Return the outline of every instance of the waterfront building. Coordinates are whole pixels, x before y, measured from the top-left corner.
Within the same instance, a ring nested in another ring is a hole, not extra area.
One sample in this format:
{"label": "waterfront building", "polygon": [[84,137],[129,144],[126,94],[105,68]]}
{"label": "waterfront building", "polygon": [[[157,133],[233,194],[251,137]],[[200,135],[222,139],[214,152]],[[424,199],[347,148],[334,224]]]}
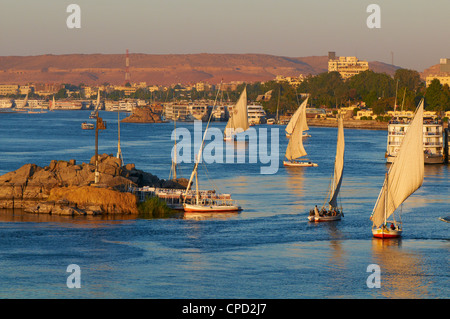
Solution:
{"label": "waterfront building", "polygon": [[306,117],[309,118],[325,118],[327,117],[326,112],[326,110],[322,108],[306,108]]}
{"label": "waterfront building", "polygon": [[32,85],[20,85],[19,88],[19,94],[24,95],[28,94],[29,93],[33,93],[34,91],[34,86]]}
{"label": "waterfront building", "polygon": [[369,117],[373,118],[374,116],[373,110],[371,109],[365,109],[357,111],[357,115],[356,115],[355,119],[359,120],[363,117],[369,118]]}
{"label": "waterfront building", "polygon": [[19,85],[4,84],[0,84],[0,95],[16,95],[19,91]]}
{"label": "waterfront building", "polygon": [[343,79],[347,79],[351,77],[364,71],[369,70],[369,65],[367,61],[360,60],[355,57],[336,57],[334,52],[329,52],[328,68],[328,72],[335,72],[333,71],[339,72]]}

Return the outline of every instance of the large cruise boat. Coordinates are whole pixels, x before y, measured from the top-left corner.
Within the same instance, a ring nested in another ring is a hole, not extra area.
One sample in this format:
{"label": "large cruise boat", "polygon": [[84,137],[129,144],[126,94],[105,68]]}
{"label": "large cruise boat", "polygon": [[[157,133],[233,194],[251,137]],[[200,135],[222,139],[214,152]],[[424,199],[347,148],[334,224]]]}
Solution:
{"label": "large cruise boat", "polygon": [[189,122],[192,122],[197,119],[191,114],[191,110],[189,102],[185,102],[181,101],[182,102],[176,102],[168,103],[164,105],[164,115],[166,120],[173,120]]}
{"label": "large cruise boat", "polygon": [[0,109],[7,109],[12,107],[13,103],[14,102],[10,99],[0,99]]}
{"label": "large cruise boat", "polygon": [[212,106],[209,105],[209,103],[202,101],[194,103],[192,103],[188,104],[190,105],[190,112],[193,117],[197,120],[199,120],[207,122],[210,116],[212,110]]}
{"label": "large cruise boat", "polygon": [[[424,164],[440,164],[444,162],[443,126],[442,120],[435,116],[424,116],[423,129]],[[387,163],[392,163],[400,148],[401,143],[413,117],[407,116],[395,116],[389,123],[388,128],[387,151],[386,153]]]}
{"label": "large cruise boat", "polygon": [[248,120],[250,125],[266,124],[266,113],[262,105],[261,105],[252,104],[247,106],[248,114]]}
{"label": "large cruise boat", "polygon": [[[248,121],[249,125],[252,125],[265,124],[267,120],[266,117],[266,113],[262,105],[250,104],[252,105],[247,105]],[[228,113],[232,115],[233,107],[233,106],[228,106]]]}

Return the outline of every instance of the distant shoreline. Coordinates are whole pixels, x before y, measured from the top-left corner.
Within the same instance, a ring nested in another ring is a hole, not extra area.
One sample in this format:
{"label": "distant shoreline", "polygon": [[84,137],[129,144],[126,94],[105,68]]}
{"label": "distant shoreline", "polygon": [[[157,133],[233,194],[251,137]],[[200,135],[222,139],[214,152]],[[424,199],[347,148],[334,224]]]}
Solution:
{"label": "distant shoreline", "polygon": [[[381,130],[387,130],[388,122],[380,122],[372,120],[364,120],[344,119],[344,128],[357,129]],[[307,118],[307,124],[311,126],[324,127],[337,127],[337,121],[333,119],[317,119]]]}

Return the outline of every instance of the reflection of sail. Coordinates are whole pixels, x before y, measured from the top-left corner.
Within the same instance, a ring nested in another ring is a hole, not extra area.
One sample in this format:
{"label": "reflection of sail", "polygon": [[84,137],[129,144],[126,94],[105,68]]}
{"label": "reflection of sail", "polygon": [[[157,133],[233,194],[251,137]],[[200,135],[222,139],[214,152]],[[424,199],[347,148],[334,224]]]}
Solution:
{"label": "reflection of sail", "polygon": [[[280,193],[277,197],[281,202],[286,201],[292,203],[293,207],[289,207],[289,209],[297,212],[305,209],[305,203],[304,199],[305,189],[305,184],[304,171],[295,169],[296,168],[287,167],[286,172],[287,175],[285,188],[286,190],[286,194]],[[279,204],[284,204],[283,202]]]}
{"label": "reflection of sail", "polygon": [[381,267],[381,289],[376,289],[375,292],[380,293],[387,298],[414,298],[414,299],[426,297],[430,295],[428,288],[431,282],[425,282],[426,276],[416,276],[424,272],[420,258],[417,254],[409,253],[400,247],[402,240],[392,239],[388,241],[374,239],[372,242],[372,250],[374,263]]}
{"label": "reflection of sail", "polygon": [[302,170],[298,170],[294,168],[289,168],[289,167],[286,169],[287,175],[286,183],[287,182],[286,188],[295,195],[303,194],[304,190],[304,171]]}

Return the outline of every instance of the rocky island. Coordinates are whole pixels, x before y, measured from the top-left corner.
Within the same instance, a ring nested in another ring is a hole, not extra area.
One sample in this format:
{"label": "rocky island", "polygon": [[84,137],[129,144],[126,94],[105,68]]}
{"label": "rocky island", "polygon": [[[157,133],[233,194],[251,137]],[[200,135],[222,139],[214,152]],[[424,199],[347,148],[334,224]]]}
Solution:
{"label": "rocky island", "polygon": [[156,176],[135,168],[135,164],[120,165],[120,160],[112,155],[104,154],[99,156],[98,170],[99,174],[99,183],[95,185],[95,157],[91,158],[90,163],[77,164],[75,160],[65,161],[52,160],[48,166],[40,167],[35,164],[27,164],[16,170],[0,176],[0,208],[17,208],[29,213],[64,215],[89,215],[112,214],[138,214],[137,206],[138,201],[135,195],[127,191],[131,186],[138,187],[146,186],[172,188],[184,188],[187,181],[181,180],[171,181],[161,180]]}
{"label": "rocky island", "polygon": [[162,121],[160,115],[150,106],[142,106],[140,107],[135,107],[133,110],[131,115],[121,120],[121,122],[128,123],[161,123]]}

